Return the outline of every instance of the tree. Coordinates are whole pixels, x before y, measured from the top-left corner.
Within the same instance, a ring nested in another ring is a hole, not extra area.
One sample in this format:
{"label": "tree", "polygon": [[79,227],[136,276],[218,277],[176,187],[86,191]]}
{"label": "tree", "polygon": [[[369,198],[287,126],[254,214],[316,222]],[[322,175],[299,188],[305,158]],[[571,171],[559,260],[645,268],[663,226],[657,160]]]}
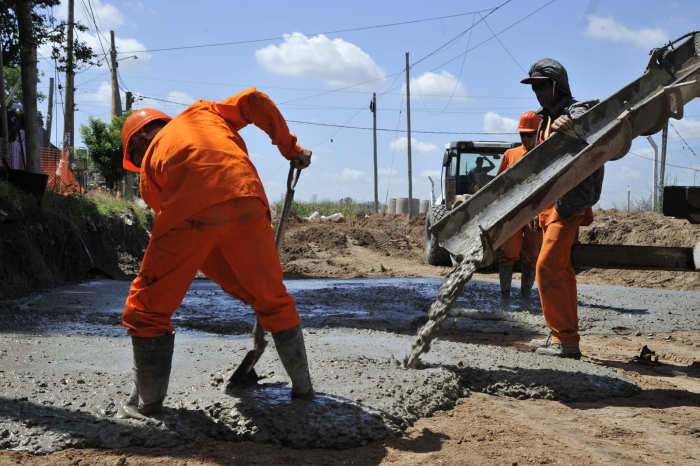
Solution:
{"label": "tree", "polygon": [[123,153],[123,149],[121,139],[121,130],[125,121],[132,112],[127,112],[127,114],[113,117],[110,123],[91,117],[89,119],[88,125],[80,125],[80,133],[87,148],[89,156],[97,166],[100,173],[105,179],[108,188],[115,189],[118,182],[122,179],[126,172],[122,165]]}
{"label": "tree", "polygon": [[[5,97],[7,97],[17,81],[21,79],[21,68],[18,66],[9,66],[3,68],[5,85]],[[13,97],[13,102],[21,102],[23,98],[22,88],[20,86]],[[38,102],[42,102],[46,99],[46,95],[41,92],[37,91],[37,98]],[[37,76],[37,83],[41,82]]]}
{"label": "tree", "polygon": [[[73,47],[74,65],[72,70],[68,70],[65,57],[66,43],[67,21],[59,21],[53,16],[52,8],[60,4],[60,0],[23,0],[23,3],[29,3],[32,23],[32,34],[31,45],[37,48],[45,44],[50,44],[52,52],[50,59],[56,61],[58,72],[74,71],[84,66],[93,65],[99,66],[96,55],[86,43],[79,40],[77,32],[86,32],[88,27],[78,22],[74,22],[74,31],[76,31]],[[15,8],[15,2],[8,0],[0,0],[0,40],[2,44],[3,63],[5,67],[16,66],[20,64],[20,48],[19,25]]]}

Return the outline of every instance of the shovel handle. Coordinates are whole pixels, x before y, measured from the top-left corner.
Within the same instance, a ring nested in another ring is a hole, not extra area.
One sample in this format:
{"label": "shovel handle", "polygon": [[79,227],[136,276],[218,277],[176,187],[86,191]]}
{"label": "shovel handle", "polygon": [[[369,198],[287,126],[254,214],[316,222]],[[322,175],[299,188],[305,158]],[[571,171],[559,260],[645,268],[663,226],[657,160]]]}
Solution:
{"label": "shovel handle", "polygon": [[294,190],[298,181],[299,177],[301,173],[301,169],[298,167],[301,165],[301,161],[298,159],[294,159],[290,161],[290,168],[287,181],[287,190]]}

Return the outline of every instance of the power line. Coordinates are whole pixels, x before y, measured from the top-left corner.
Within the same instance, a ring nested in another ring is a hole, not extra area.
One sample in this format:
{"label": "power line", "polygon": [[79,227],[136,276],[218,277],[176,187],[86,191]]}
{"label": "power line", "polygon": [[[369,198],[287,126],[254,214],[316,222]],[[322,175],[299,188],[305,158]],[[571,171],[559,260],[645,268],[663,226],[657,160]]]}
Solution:
{"label": "power line", "polygon": [[[450,134],[473,135],[517,135],[517,132],[464,132],[442,131],[423,131],[411,129],[411,133],[434,134]],[[322,123],[293,120],[286,120],[287,122],[301,124],[312,125],[317,126],[336,127],[361,130],[373,130],[373,128],[367,127],[348,126],[342,125],[326,124]],[[377,131],[393,132],[397,130],[383,128],[377,128]],[[405,130],[398,130],[401,132],[408,132]]]}
{"label": "power line", "polygon": [[[415,130],[411,129],[412,132],[424,134],[450,134],[473,135],[514,135],[519,134],[516,132],[461,132],[439,131],[425,131]],[[330,127],[363,130],[373,130],[373,128],[365,127],[342,125],[320,123],[295,120],[285,120],[289,123],[305,124],[308,125]],[[190,106],[188,104],[142,95],[137,96],[144,99],[148,99],[184,106]],[[377,131],[394,132],[394,131],[407,132],[406,130],[398,130],[382,128],[377,128]],[[362,110],[366,107],[363,107],[359,110]]]}
{"label": "power line", "polygon": [[[384,204],[388,207],[388,195],[390,187],[393,170],[394,157],[395,155],[398,138],[399,128],[401,120],[401,115],[402,113],[400,109],[397,123],[395,140],[394,142],[392,154],[392,159],[389,172],[389,178],[387,186],[387,190]],[[401,110],[403,103],[403,96],[401,102]]]}
{"label": "power line", "polygon": [[[465,53],[462,64],[453,89],[448,101],[442,110],[436,113],[432,113],[426,104],[420,89],[419,81],[416,81],[416,87],[417,89],[424,107],[430,114],[436,116],[442,114],[449,106],[459,85],[459,81],[461,77],[466,60],[467,54]],[[468,51],[472,36],[474,23],[477,15],[473,15],[472,25],[470,29],[469,39],[467,43],[466,50]]]}
{"label": "power line", "polygon": [[484,21],[484,22],[493,35],[493,37],[495,37],[506,52],[516,64],[523,72],[523,73],[528,74],[528,73],[519,63],[515,58],[509,51],[498,37],[490,26],[486,21],[485,18],[481,17]]}
{"label": "power line", "polygon": [[[666,165],[669,166],[676,168],[698,171],[698,169],[697,168],[681,166],[677,165],[671,164],[667,162]],[[630,151],[629,154],[631,154],[637,157],[650,161],[654,162],[654,160],[650,158],[646,157],[640,155]]]}
{"label": "power line", "polygon": [[[398,26],[445,19],[475,14],[490,11],[493,9],[485,9],[471,12],[429,18],[416,20],[361,27],[314,33],[308,34],[305,36],[325,35],[381,28]],[[141,53],[190,49],[236,45],[273,41],[286,38],[277,36],[277,37],[266,38],[245,40],[220,43],[185,46],[140,50],[124,52],[119,52],[119,54]]]}
{"label": "power line", "polygon": [[678,131],[673,124],[669,121],[669,122],[671,126],[674,130],[685,146],[688,147],[688,148],[697,159],[698,157],[694,150],[689,146],[685,140]]}
{"label": "power line", "polygon": [[[548,6],[557,1],[558,0],[552,0],[547,3],[504,29],[493,36],[485,40],[463,53],[458,55],[436,67],[423,74],[426,74],[432,72],[448,64],[469,52],[477,48],[493,39],[493,38],[498,36],[520,23],[537,13]],[[412,79],[411,81],[421,78],[419,77]],[[397,88],[391,89],[393,90],[399,89]]]}
{"label": "power line", "polygon": [[[468,32],[472,30],[475,25],[474,22],[470,27],[466,29],[456,36],[430,53],[412,64],[411,63],[411,68],[425,60],[430,57],[457,40],[461,37]],[[486,18],[505,5],[511,2],[513,0],[506,0],[505,2],[491,10],[486,16]],[[482,16],[482,20],[476,23],[477,24],[486,19]],[[476,14],[481,12],[477,12]]]}
{"label": "power line", "polygon": [[[133,79],[181,83],[188,84],[209,85],[220,86],[249,88],[254,86],[249,84],[227,83],[201,81],[181,80],[162,78],[152,78],[129,75],[123,75],[125,78]],[[313,88],[304,88],[273,86],[264,86],[265,89],[291,90],[296,91],[322,92],[326,92],[329,90]],[[487,96],[468,95],[469,99],[501,99],[524,100],[532,100],[532,97]],[[342,90],[348,88],[340,88],[332,91],[334,92],[366,94],[368,91],[348,90]],[[423,94],[424,96],[437,97],[446,97],[450,94]],[[402,74],[406,70],[402,70],[394,75],[385,76],[381,79]],[[396,93],[386,92],[381,95],[403,95],[400,93]],[[284,105],[282,103],[277,105]]]}

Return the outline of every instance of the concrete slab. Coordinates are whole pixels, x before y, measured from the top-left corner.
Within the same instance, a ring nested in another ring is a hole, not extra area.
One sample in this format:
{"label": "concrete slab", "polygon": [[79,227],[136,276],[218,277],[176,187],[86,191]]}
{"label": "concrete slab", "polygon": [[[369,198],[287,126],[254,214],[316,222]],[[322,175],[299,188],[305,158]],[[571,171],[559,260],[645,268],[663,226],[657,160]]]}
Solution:
{"label": "concrete slab", "polygon": [[[118,408],[130,389],[131,347],[119,320],[129,283],[108,281],[65,287],[18,302],[0,304],[0,448],[15,448],[41,453],[72,447],[166,446],[187,443],[197,437],[264,442],[274,439],[292,447],[348,448],[395,436],[414,421],[439,409],[450,409],[471,389],[504,396],[575,401],[635,395],[640,389],[634,382],[606,368],[582,362],[548,358],[497,348],[438,340],[424,357],[424,370],[406,370],[398,363],[409,350],[417,320],[424,316],[441,281],[437,279],[384,279],[376,280],[308,280],[288,282],[304,321],[312,376],[319,395],[313,403],[290,402],[286,375],[271,344],[257,368],[266,377],[258,387],[222,392],[222,384],[252,345],[249,333],[254,319],[252,311],[229,297],[208,281],[196,281],[176,317],[177,334],[174,367],[165,413],[149,421],[122,419]],[[696,309],[700,308],[700,293],[684,293],[581,287],[582,316],[588,316],[586,332],[667,331],[677,328],[697,328]],[[529,332],[542,328],[541,311],[521,308],[518,298],[499,302],[497,282],[481,281],[468,285],[451,318],[443,325],[497,332]]]}

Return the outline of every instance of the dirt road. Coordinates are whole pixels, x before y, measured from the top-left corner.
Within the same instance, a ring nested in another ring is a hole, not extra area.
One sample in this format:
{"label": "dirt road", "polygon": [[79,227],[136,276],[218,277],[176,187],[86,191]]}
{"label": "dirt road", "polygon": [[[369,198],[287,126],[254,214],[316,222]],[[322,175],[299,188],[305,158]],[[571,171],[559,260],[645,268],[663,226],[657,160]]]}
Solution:
{"label": "dirt road", "polygon": [[[207,423],[203,431],[200,417],[188,417],[181,422],[195,422],[191,440],[167,446],[98,449],[74,439],[76,447],[38,456],[26,451],[0,451],[0,464],[60,465],[109,464],[127,465],[322,464],[659,464],[688,465],[700,463],[700,333],[697,316],[699,294],[665,292],[660,289],[700,291],[699,274],[593,271],[579,273],[579,283],[638,286],[654,289],[612,289],[628,304],[615,306],[605,295],[605,288],[580,287],[583,361],[594,371],[612,371],[641,388],[641,392],[589,401],[550,400],[518,395],[511,382],[479,385],[465,376],[461,380],[472,388],[451,407],[420,418],[400,435],[344,450],[290,448],[270,438],[267,443],[217,440],[213,432],[229,435],[223,425]],[[58,305],[46,295],[0,305],[3,347],[0,351],[3,424],[0,428],[0,447],[21,449],[47,442],[64,442],[52,433],[66,422],[90,425],[107,433],[115,415],[107,404],[72,419],[71,414],[81,400],[70,400],[60,381],[80,383],[71,373],[83,371],[83,397],[119,396],[128,383],[128,350],[119,318],[126,283],[114,282],[113,292],[76,286],[58,289],[64,300]],[[397,215],[317,223],[293,222],[281,257],[288,278],[413,277],[442,277],[449,269],[429,266],[423,258],[423,226],[421,217],[409,222]],[[409,337],[420,323],[441,279],[393,280],[362,287],[362,280],[339,281],[293,280],[287,282],[318,351],[312,358],[328,358],[328,349],[346,340],[363,341],[365,353],[379,340],[381,348]],[[238,336],[248,333],[253,314],[204,281],[196,282],[175,319],[184,339],[178,344],[196,371],[174,380],[171,402],[200,401],[190,413],[204,413],[210,419],[225,419],[224,411],[207,409],[202,399],[216,394],[217,373],[205,367],[232,364],[249,348]],[[464,352],[463,367],[474,365],[479,353],[511,355],[514,350],[528,357],[527,342],[545,330],[538,307],[515,299],[507,304],[498,301],[495,280],[475,280],[443,327],[439,343],[429,355],[447,362],[455,347]],[[700,228],[658,215],[599,211],[594,224],[581,232],[582,242],[691,246],[700,239]],[[105,368],[85,370],[94,351],[114,347],[114,357]],[[262,366],[274,388],[284,379],[271,350]],[[332,390],[336,374],[323,365],[314,376],[325,390]],[[658,363],[633,362],[645,344],[657,353]],[[175,430],[172,412],[147,429]],[[535,367],[524,372],[505,370],[509,377],[539,377]],[[30,432],[24,447],[13,444],[19,430]],[[354,377],[336,387],[348,390],[362,378]],[[130,435],[117,434],[114,441],[129,445]],[[18,400],[13,392],[27,390],[28,400]],[[40,386],[44,379],[55,380],[58,388]],[[389,358],[378,358],[370,367],[382,367]],[[371,406],[373,402],[352,400],[352,406]],[[584,371],[571,381],[588,381]],[[397,387],[413,382],[396,379]],[[381,301],[372,290],[383,289]],[[184,382],[189,374],[199,382]]]}

